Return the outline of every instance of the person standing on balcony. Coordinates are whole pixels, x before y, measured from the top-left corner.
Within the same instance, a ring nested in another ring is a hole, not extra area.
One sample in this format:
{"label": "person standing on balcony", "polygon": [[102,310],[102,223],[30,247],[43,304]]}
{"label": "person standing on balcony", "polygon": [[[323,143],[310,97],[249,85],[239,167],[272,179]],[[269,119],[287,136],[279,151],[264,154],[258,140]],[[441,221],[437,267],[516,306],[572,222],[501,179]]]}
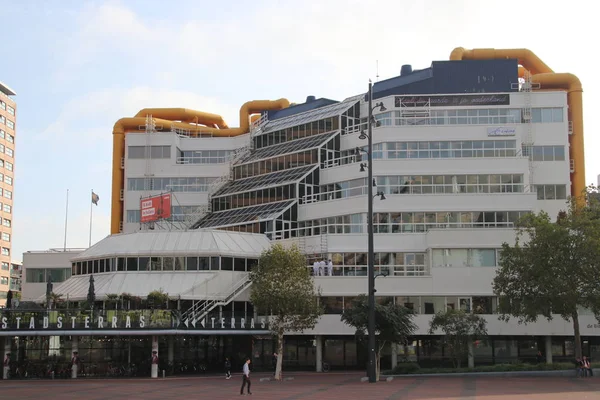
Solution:
{"label": "person standing on balcony", "polygon": [[328,274],[329,276],[333,276],[333,264],[331,259],[329,259],[328,264]]}
{"label": "person standing on balcony", "polygon": [[321,276],[325,276],[325,272],[327,265],[327,264],[324,258],[320,261],[319,271],[319,275]]}
{"label": "person standing on balcony", "polygon": [[319,274],[319,270],[320,264],[318,260],[315,260],[313,264],[313,276],[318,276]]}

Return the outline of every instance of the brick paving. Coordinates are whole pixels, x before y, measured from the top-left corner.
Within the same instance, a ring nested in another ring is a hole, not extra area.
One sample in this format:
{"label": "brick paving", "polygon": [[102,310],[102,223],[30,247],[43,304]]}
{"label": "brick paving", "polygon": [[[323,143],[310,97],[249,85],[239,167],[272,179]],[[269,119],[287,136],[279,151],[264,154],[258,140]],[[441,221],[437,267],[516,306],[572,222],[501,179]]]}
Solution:
{"label": "brick paving", "polygon": [[[429,400],[535,400],[600,399],[600,377],[588,378],[526,377],[520,378],[480,377],[407,377],[397,378],[390,382],[381,382],[374,384],[360,382],[361,374],[353,373],[320,374],[312,373],[288,373],[293,380],[281,382],[260,382],[261,374],[253,374],[252,399],[279,400],[316,400],[320,399],[335,400],[393,400],[398,399]],[[93,380],[89,379],[44,381],[0,381],[0,395],[2,399],[37,400],[45,399],[112,400],[128,399],[137,400],[204,399],[219,400],[240,398],[239,391],[242,377],[235,375],[230,381],[220,377],[200,377],[156,379],[119,379]]]}

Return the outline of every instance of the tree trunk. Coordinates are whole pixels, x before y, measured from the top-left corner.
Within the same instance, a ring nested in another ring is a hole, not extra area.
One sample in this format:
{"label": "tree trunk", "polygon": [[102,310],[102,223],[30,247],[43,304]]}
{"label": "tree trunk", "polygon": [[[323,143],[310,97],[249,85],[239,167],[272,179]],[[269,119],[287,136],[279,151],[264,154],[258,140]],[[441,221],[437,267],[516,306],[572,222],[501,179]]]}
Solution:
{"label": "tree trunk", "polygon": [[583,358],[582,357],[582,353],[581,340],[579,324],[578,316],[578,312],[576,310],[572,315],[573,325],[574,331],[575,353],[575,357],[579,359]]}
{"label": "tree trunk", "polygon": [[282,368],[283,352],[284,338],[284,334],[283,330],[279,330],[281,331],[278,331],[277,340],[277,358],[275,375],[274,379],[278,381],[282,381]]}

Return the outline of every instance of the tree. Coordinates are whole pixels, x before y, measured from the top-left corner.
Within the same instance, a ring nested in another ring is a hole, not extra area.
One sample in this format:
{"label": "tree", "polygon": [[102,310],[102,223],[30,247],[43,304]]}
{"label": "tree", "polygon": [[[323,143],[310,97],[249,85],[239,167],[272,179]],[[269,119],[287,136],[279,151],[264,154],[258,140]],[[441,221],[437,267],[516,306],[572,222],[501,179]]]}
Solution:
{"label": "tree", "polygon": [[443,341],[446,349],[448,349],[455,368],[461,368],[461,362],[464,358],[469,356],[471,345],[474,341],[487,336],[486,320],[478,315],[466,312],[462,310],[449,310],[438,312],[433,318],[430,323],[429,335],[433,335],[436,331],[441,330],[444,334]]}
{"label": "tree", "polygon": [[[417,327],[413,322],[414,312],[406,307],[394,304],[391,301],[385,304],[375,303],[376,348],[376,379],[379,380],[380,368],[380,359],[381,351],[387,343],[406,343],[408,337],[412,335]],[[368,297],[365,295],[360,295],[353,300],[350,308],[345,309],[342,315],[342,321],[356,329],[356,335],[359,340],[365,340],[368,334]]]}
{"label": "tree", "polygon": [[596,318],[600,318],[600,287],[597,283],[600,279],[600,208],[596,199],[589,197],[584,201],[571,199],[568,210],[560,212],[556,222],[552,222],[547,213],[529,214],[523,217],[517,224],[517,233],[514,247],[503,242],[499,263],[500,267],[493,282],[494,292],[500,299],[498,309],[502,319],[506,321],[513,317],[517,318],[519,323],[535,322],[540,315],[551,321],[554,315],[560,315],[563,319],[572,321],[574,332],[576,357],[582,357],[578,307],[590,309],[595,314]]}
{"label": "tree", "polygon": [[305,259],[296,246],[287,249],[279,244],[275,244],[269,249],[264,251],[260,257],[258,266],[250,272],[251,285],[251,302],[261,312],[270,316],[269,321],[269,329],[276,335],[278,354],[275,376],[275,380],[281,380],[284,332],[301,332],[314,327],[322,313],[322,309],[318,304],[319,291],[315,290],[313,279],[308,270]]}
{"label": "tree", "polygon": [[168,294],[164,292],[161,288],[160,290],[155,290],[151,292],[147,296],[147,303],[149,307],[153,309],[157,309],[168,308],[168,304],[169,298]]}

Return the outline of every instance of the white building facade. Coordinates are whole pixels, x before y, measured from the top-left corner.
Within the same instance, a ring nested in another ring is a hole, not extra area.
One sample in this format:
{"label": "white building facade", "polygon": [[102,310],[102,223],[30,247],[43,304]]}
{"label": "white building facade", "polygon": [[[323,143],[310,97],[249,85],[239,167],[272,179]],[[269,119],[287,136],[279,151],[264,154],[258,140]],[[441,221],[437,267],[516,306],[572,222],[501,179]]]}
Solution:
{"label": "white building facade", "polygon": [[[554,218],[565,206],[571,191],[569,147],[570,125],[565,91],[531,91],[531,82],[518,81],[516,60],[482,61],[464,68],[478,69],[479,76],[443,78],[444,73],[459,65],[441,63],[374,84],[373,101],[384,104],[373,113],[377,123],[373,129],[373,181],[367,183],[365,144],[360,135],[367,127],[368,104],[364,93],[339,102],[310,96],[306,102],[280,111],[264,113],[248,134],[229,138],[207,137],[192,138],[177,132],[129,133],[126,138],[123,234],[109,238],[72,259],[72,277],[57,290],[76,291],[83,301],[86,277],[94,273],[114,291],[118,275],[122,286],[138,277],[190,274],[185,290],[171,289],[169,294],[176,303],[182,319],[163,335],[191,335],[222,343],[203,323],[243,315],[243,319],[258,318],[249,302],[249,285],[244,282],[252,260],[257,259],[265,244],[255,246],[238,257],[215,245],[201,254],[196,247],[187,245],[198,232],[231,231],[229,242],[255,236],[298,246],[307,256],[307,267],[316,259],[333,260],[333,275],[315,277],[315,283],[321,290],[325,314],[313,330],[287,337],[286,360],[293,366],[319,369],[323,358],[335,368],[363,367],[367,353],[356,342],[352,328],[341,323],[340,315],[356,295],[367,293],[367,184],[374,184],[387,198],[374,201],[375,269],[386,276],[376,280],[377,301],[390,300],[415,310],[418,331],[407,347],[387,349],[383,365],[393,366],[401,357],[436,366],[447,357],[439,336],[428,334],[430,320],[435,312],[459,308],[483,315],[488,321],[489,340],[480,341],[475,348],[475,363],[488,363],[535,359],[540,350],[548,360],[573,357],[572,324],[559,318],[527,325],[498,321],[497,302],[491,284],[497,270],[501,243],[514,241],[514,223],[522,214],[544,210]],[[172,218],[159,224],[140,224],[140,197],[172,192]],[[236,331],[228,330],[227,335],[255,335],[250,353],[243,340],[235,342],[260,365],[267,364],[273,348],[263,331],[240,331],[238,318]],[[581,325],[585,352],[592,357],[600,356],[600,328],[592,315],[582,310]],[[147,241],[150,228],[165,235],[157,242],[174,244],[155,247]],[[213,278],[204,276],[195,283],[191,275],[224,275],[214,286],[206,284]],[[176,354],[182,339],[170,339],[164,345]],[[138,287],[139,295],[158,287]],[[194,332],[179,330],[193,322]]]}

